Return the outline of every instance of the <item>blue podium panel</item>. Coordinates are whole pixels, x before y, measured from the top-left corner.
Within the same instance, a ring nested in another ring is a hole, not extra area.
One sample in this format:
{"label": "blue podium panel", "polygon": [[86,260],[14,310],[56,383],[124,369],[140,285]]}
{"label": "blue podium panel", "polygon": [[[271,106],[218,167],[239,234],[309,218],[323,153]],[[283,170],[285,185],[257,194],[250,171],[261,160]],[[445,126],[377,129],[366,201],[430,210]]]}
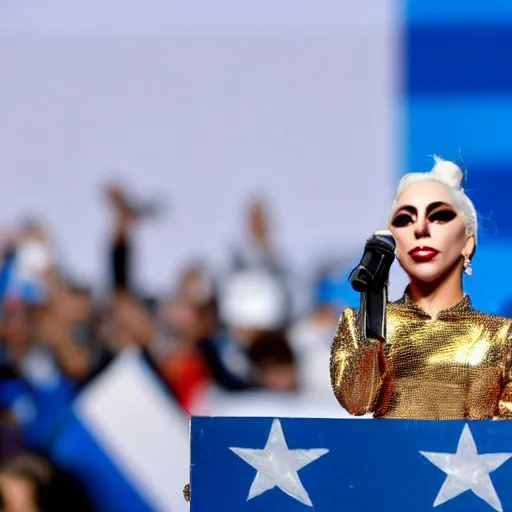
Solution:
{"label": "blue podium panel", "polygon": [[429,421],[330,419],[217,418],[194,417],[191,422],[191,512],[288,512],[397,511],[435,511],[443,512],[466,511],[512,511],[512,421]]}

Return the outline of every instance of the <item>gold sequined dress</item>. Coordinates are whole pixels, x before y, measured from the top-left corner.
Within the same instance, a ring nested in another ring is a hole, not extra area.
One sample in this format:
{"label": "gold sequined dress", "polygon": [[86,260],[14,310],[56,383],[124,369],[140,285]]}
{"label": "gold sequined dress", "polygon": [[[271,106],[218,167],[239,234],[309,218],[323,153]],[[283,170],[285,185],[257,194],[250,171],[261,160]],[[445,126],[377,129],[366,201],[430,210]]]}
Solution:
{"label": "gold sequined dress", "polygon": [[473,308],[470,299],[467,295],[456,305],[441,312],[434,320],[405,294],[402,299],[387,305],[386,342],[362,338],[356,311],[349,307],[342,312],[332,347],[330,368],[333,390],[340,404],[354,416],[371,412],[378,418],[422,419],[426,420],[512,418],[512,320],[479,312]]}

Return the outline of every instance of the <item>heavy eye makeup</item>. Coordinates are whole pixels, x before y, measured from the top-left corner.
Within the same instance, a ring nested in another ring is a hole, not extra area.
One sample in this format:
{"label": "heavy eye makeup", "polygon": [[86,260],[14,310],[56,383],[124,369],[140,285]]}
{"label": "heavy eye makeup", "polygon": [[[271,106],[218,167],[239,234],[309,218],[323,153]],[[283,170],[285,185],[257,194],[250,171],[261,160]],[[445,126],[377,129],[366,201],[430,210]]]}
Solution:
{"label": "heavy eye makeup", "polygon": [[393,227],[400,228],[400,227],[404,227],[414,222],[414,219],[412,215],[408,213],[398,213],[393,219],[391,223]]}
{"label": "heavy eye makeup", "polygon": [[[458,215],[448,204],[440,202],[436,202],[430,204],[426,209],[426,215],[429,222],[441,224],[447,223],[453,220]],[[402,206],[395,215],[391,223],[392,226],[398,228],[405,227],[415,222],[417,215],[417,211],[415,207],[411,206]]]}
{"label": "heavy eye makeup", "polygon": [[431,222],[434,222],[442,224],[452,221],[457,215],[453,210],[447,208],[445,209],[441,209],[437,210],[429,215],[427,219]]}

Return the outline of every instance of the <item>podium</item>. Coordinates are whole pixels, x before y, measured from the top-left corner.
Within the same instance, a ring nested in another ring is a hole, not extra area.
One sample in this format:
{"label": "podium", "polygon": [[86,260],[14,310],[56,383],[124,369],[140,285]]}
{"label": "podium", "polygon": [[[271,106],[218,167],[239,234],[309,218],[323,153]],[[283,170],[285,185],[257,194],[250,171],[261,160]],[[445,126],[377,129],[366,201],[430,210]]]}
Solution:
{"label": "podium", "polygon": [[190,512],[286,512],[402,511],[415,512],[436,510],[440,512],[471,511],[512,511],[512,421],[433,421],[324,419],[192,417],[191,430]]}

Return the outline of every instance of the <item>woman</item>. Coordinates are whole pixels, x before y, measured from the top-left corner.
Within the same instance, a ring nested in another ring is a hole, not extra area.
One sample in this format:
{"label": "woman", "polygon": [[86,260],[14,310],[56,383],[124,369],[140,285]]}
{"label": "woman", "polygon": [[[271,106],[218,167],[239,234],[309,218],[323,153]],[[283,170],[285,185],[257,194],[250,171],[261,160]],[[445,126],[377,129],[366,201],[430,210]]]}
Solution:
{"label": "woman", "polygon": [[461,187],[463,173],[456,164],[436,158],[434,168],[429,173],[412,173],[404,176],[399,184],[389,223],[396,245],[396,257],[411,279],[402,300],[387,304],[387,327],[385,340],[364,339],[358,326],[358,315],[351,307],[344,310],[339,321],[331,352],[331,382],[338,401],[354,416],[373,412],[374,417],[436,420],[501,418],[512,417],[512,344],[512,320],[482,313],[473,309],[470,298],[462,292],[462,272],[471,275],[471,262],[477,243],[477,220],[474,206]]}

